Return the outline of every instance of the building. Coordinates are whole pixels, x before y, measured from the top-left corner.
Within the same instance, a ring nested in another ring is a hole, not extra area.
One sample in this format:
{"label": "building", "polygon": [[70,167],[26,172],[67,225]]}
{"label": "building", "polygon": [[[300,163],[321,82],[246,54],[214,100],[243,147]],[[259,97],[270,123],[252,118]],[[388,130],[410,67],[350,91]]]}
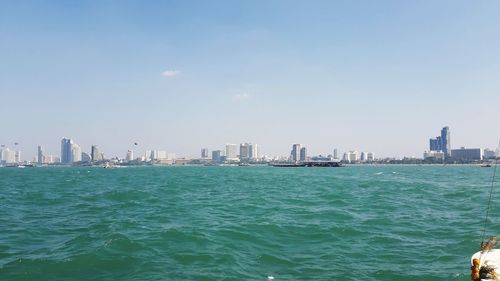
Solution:
{"label": "building", "polygon": [[375,157],[373,152],[368,152],[367,155],[367,160],[368,162],[372,162],[375,161]]}
{"label": "building", "polygon": [[233,161],[238,160],[237,155],[237,145],[235,144],[226,144],[226,149],[225,154],[227,162],[228,161]]}
{"label": "building", "polygon": [[424,161],[425,160],[437,160],[441,161],[444,160],[445,156],[444,152],[440,151],[425,151],[423,154]]}
{"label": "building", "polygon": [[441,151],[441,138],[439,135],[438,137],[430,139],[430,143],[429,145],[430,151]]}
{"label": "building", "polygon": [[495,151],[488,149],[484,149],[483,154],[483,159],[495,159],[496,157],[496,151]]}
{"label": "building", "polygon": [[451,148],[450,131],[448,126],[442,128],[440,136],[438,136],[435,138],[431,138],[429,141],[429,147],[430,151],[443,151],[445,155],[445,157],[449,157],[451,154]]}
{"label": "building", "polygon": [[16,151],[15,152],[15,163],[20,163],[21,161],[21,152],[22,151],[18,150]]}
{"label": "building", "polygon": [[360,157],[360,161],[365,162],[367,161],[367,153],[365,152],[361,152]]}
{"label": "building", "polygon": [[202,159],[206,159],[209,158],[209,150],[206,148],[202,148],[201,151],[201,157]]}
{"label": "building", "polygon": [[212,161],[215,162],[222,162],[222,158],[224,155],[224,151],[220,150],[215,150],[213,151],[212,152]]}
{"label": "building", "polygon": [[335,159],[339,159],[338,156],[338,150],[336,147],[333,152],[333,158]]}
{"label": "building", "polygon": [[53,164],[58,163],[60,162],[60,158],[56,156],[52,155],[45,155],[44,158],[44,163],[49,164]]}
{"label": "building", "polygon": [[483,158],[483,153],[482,149],[478,148],[467,148],[463,147],[459,149],[452,149],[451,152],[451,156],[454,160],[467,161],[482,160]]}
{"label": "building", "polygon": [[71,139],[63,138],[61,141],[61,155],[60,159],[62,164],[68,164],[72,162],[72,146],[73,142]]}
{"label": "building", "polygon": [[347,161],[353,163],[358,161],[358,152],[354,150],[352,150],[346,153],[347,155]]}
{"label": "building", "polygon": [[9,149],[10,148],[7,148],[0,150],[0,163],[5,164],[12,164],[17,163],[16,160],[16,154],[18,154],[14,151]]}
{"label": "building", "polygon": [[301,144],[293,144],[292,149],[290,156],[291,161],[296,162],[300,160],[300,153],[302,146]]}
{"label": "building", "polygon": [[91,160],[92,162],[101,161],[103,160],[103,158],[98,146],[96,145],[92,145],[91,148]]}
{"label": "building", "polygon": [[132,150],[128,150],[126,156],[126,161],[133,161],[134,158],[132,157],[134,157],[133,152]]}
{"label": "building", "polygon": [[300,150],[300,161],[306,161],[307,159],[307,149],[306,147],[302,147]]}
{"label": "building", "polygon": [[259,146],[256,144],[250,144],[249,147],[249,157],[252,159],[259,159],[260,155]]}
{"label": "building", "polygon": [[87,153],[86,152],[82,152],[81,155],[81,161],[84,162],[91,162],[92,160],[91,156]]}
{"label": "building", "polygon": [[244,160],[249,160],[250,158],[250,144],[248,143],[242,143],[241,142],[240,147],[239,159],[243,161]]}
{"label": "building", "polygon": [[81,148],[78,144],[74,143],[72,143],[71,146],[71,154],[70,163],[78,162],[82,161],[82,152]]}
{"label": "building", "polygon": [[443,127],[441,131],[441,150],[444,152],[445,156],[450,156],[451,154],[451,146],[450,135],[450,131],[448,126],[444,127]]}
{"label": "building", "polygon": [[37,162],[38,164],[42,164],[44,163],[44,159],[43,150],[42,146],[39,145],[38,147],[37,154]]}

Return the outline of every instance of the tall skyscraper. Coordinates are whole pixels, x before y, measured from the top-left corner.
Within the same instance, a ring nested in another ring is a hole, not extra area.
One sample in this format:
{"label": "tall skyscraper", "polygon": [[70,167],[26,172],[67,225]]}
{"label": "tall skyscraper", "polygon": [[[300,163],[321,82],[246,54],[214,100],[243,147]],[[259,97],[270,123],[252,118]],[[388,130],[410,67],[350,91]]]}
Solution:
{"label": "tall skyscraper", "polygon": [[99,161],[103,160],[98,145],[92,145],[91,148],[91,160],[92,162]]}
{"label": "tall skyscraper", "polygon": [[300,144],[293,144],[290,159],[291,157],[291,161],[295,161],[295,162],[300,160],[300,151],[302,147],[302,145]]}
{"label": "tall skyscraper", "polygon": [[333,152],[334,159],[339,159],[338,156],[338,150],[336,147]]}
{"label": "tall skyscraper", "polygon": [[9,149],[10,148],[5,148],[0,151],[0,163],[5,164],[11,164],[16,163],[16,154],[18,154],[14,151]]}
{"label": "tall skyscraper", "polygon": [[78,144],[74,143],[72,144],[71,145],[71,156],[70,163],[77,162],[83,161],[82,160],[82,152],[81,148]]}
{"label": "tall skyscraper", "polygon": [[226,160],[230,160],[229,161],[233,160],[237,160],[237,145],[235,144],[226,144]]}
{"label": "tall skyscraper", "polygon": [[15,163],[20,163],[21,161],[21,152],[22,151],[18,150],[16,151],[15,152]]}
{"label": "tall skyscraper", "polygon": [[240,146],[240,151],[239,156],[240,160],[248,160],[250,157],[250,144],[248,143],[241,143]]}
{"label": "tall skyscraper", "polygon": [[202,148],[201,151],[201,158],[205,159],[209,157],[209,150],[206,148]]}
{"label": "tall skyscraper", "polygon": [[307,159],[307,151],[306,147],[302,147],[300,151],[300,161],[306,161]]}
{"label": "tall skyscraper", "polygon": [[37,163],[39,164],[43,164],[44,162],[44,157],[42,145],[41,147],[39,144],[38,148],[37,159]]}
{"label": "tall skyscraper", "polygon": [[62,164],[68,164],[72,162],[72,146],[73,142],[71,139],[63,138],[61,141],[61,156],[60,160]]}
{"label": "tall skyscraper", "polygon": [[250,144],[249,147],[249,157],[252,159],[258,159],[260,155],[259,150],[259,148],[258,144]]}
{"label": "tall skyscraper", "polygon": [[444,127],[443,127],[441,131],[441,149],[445,154],[446,156],[450,156],[451,154],[451,148],[450,135],[450,131],[448,126]]}

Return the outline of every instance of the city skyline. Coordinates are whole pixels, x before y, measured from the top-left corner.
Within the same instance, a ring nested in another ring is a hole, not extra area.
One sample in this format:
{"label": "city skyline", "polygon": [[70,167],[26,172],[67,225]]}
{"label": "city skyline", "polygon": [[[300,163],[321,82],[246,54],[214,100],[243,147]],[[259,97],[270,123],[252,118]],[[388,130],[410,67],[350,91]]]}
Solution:
{"label": "city skyline", "polygon": [[360,4],[347,2],[319,1],[311,3],[300,1],[255,1],[244,3],[229,1],[206,2],[200,1],[152,1],[145,5],[137,2],[119,1],[93,2],[23,1],[3,4],[0,13],[0,91],[2,128],[0,143],[12,146],[17,141],[25,159],[36,158],[38,145],[42,145],[46,154],[58,155],[60,138],[66,136],[76,140],[85,152],[94,143],[107,155],[124,157],[137,141],[141,149],[162,148],[186,157],[198,157],[200,148],[223,149],[223,144],[244,141],[261,144],[263,153],[270,155],[289,155],[288,144],[301,143],[307,146],[310,155],[354,150],[375,152],[378,157],[420,156],[428,147],[428,139],[436,136],[435,127],[453,127],[453,146],[496,148],[499,137],[496,105],[500,104],[500,57],[497,51],[500,47],[500,21],[496,13],[500,3],[449,1],[412,3],[387,1]]}
{"label": "city skyline", "polygon": [[[2,144],[1,149],[6,150],[7,158],[16,159],[16,162],[25,161],[32,161],[36,163],[44,162],[45,156],[50,157],[48,163],[56,163],[60,161],[63,165],[84,160],[84,158],[89,161],[96,162],[112,158],[125,159],[129,161],[141,158],[148,159],[174,159],[178,156],[175,151],[160,150],[149,148],[145,149],[143,154],[136,148],[140,147],[138,142],[134,142],[133,146],[136,150],[132,148],[126,151],[125,156],[121,155],[113,155],[106,157],[97,144],[91,144],[88,152],[72,139],[64,137],[60,141],[60,154],[49,154],[45,152],[45,145],[37,145],[35,156],[30,159],[21,159],[21,151],[19,142],[13,142],[16,149],[12,150],[7,145]],[[286,154],[262,154],[260,149],[262,145],[248,142],[242,142],[238,144],[228,143],[224,144],[222,149],[201,147],[201,153],[197,156],[189,156],[181,155],[180,158],[195,159],[200,159],[219,158],[222,156],[229,161],[234,160],[256,159],[264,156],[272,158],[280,158],[287,157]],[[343,157],[339,157],[337,146],[330,151],[308,154],[308,147],[304,146],[300,143],[292,144],[292,150],[287,154],[291,161],[303,161],[311,155],[322,156],[330,156],[334,159],[342,159],[350,161],[365,160],[369,158],[374,161],[374,151],[359,150],[350,148],[344,152]],[[451,135],[449,126],[446,126],[441,129],[439,136],[429,139],[428,148],[424,150],[423,159],[430,157],[442,157],[443,158],[452,156],[454,150],[469,149],[474,147],[460,145],[455,147],[451,145]],[[493,153],[500,153],[500,139],[497,147],[476,147],[481,151],[478,155],[482,155],[483,151]],[[421,156],[411,155],[406,155],[399,157],[394,155],[384,156],[379,155],[378,159],[389,158],[401,159],[405,157],[416,158],[422,158]],[[139,154],[138,158],[133,158],[134,151]],[[164,155],[164,157],[158,157],[158,154]],[[438,153],[443,153],[442,156]]]}

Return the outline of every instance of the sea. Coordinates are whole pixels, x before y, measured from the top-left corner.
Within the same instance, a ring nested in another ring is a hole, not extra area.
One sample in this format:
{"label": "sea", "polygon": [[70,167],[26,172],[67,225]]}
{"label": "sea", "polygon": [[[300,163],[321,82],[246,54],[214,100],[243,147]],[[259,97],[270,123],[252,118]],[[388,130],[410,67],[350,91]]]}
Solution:
{"label": "sea", "polygon": [[[282,168],[266,166],[236,167],[173,166],[167,167],[133,167],[110,169],[95,167],[68,167],[0,168],[0,280],[263,280],[470,280],[470,256],[479,250],[494,168],[482,168],[478,166],[386,165],[377,166],[353,165],[340,168]],[[486,225],[486,236],[500,235],[500,182],[493,189],[490,213]]]}

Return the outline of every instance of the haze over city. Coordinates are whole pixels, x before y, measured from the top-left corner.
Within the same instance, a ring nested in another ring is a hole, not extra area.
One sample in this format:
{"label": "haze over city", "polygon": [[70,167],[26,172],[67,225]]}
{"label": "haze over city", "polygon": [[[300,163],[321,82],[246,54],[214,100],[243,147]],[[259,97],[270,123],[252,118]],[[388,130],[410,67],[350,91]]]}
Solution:
{"label": "haze over city", "polygon": [[0,143],[12,146],[17,141],[27,160],[35,156],[37,144],[43,145],[47,153],[59,154],[61,137],[73,138],[86,150],[96,143],[107,156],[123,156],[138,141],[141,150],[164,149],[185,157],[198,156],[201,148],[222,149],[225,143],[253,142],[261,145],[261,154],[288,155],[292,143],[303,143],[311,154],[328,154],[336,148],[343,152],[349,150],[372,151],[378,156],[420,156],[428,147],[428,141],[443,125],[451,128],[453,147],[497,148],[500,135],[498,128],[498,106],[500,102],[500,37],[499,2],[431,1],[417,3],[392,1],[357,3],[278,1],[195,1],[136,2],[126,1],[60,2],[25,1],[0,5],[0,117],[2,121]]}

